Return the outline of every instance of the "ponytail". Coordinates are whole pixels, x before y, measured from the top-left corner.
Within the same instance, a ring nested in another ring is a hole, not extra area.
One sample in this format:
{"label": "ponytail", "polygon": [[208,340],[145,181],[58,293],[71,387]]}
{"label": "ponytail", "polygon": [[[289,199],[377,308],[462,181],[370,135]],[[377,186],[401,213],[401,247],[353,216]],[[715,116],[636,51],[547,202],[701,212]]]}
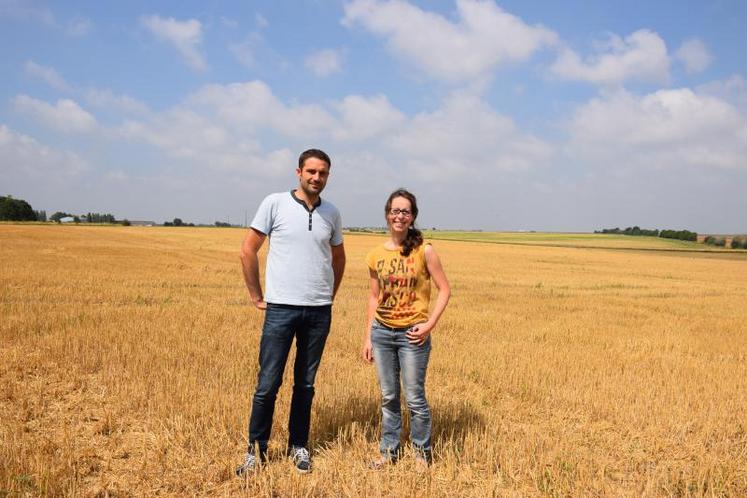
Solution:
{"label": "ponytail", "polygon": [[423,244],[423,237],[422,233],[419,229],[415,228],[413,223],[409,228],[407,235],[402,245],[401,256],[409,256],[409,254]]}

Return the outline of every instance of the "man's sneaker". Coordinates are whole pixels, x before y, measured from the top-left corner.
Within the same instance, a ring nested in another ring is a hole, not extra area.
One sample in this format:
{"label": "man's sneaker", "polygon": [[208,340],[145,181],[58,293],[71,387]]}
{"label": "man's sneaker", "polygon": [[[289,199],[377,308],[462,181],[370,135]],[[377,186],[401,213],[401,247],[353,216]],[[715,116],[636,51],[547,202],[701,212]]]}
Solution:
{"label": "man's sneaker", "polygon": [[245,459],[242,465],[238,466],[236,470],[236,475],[240,477],[246,474],[250,474],[257,470],[259,463],[259,459],[254,452],[246,452]]}
{"label": "man's sneaker", "polygon": [[303,474],[311,472],[311,460],[309,452],[305,447],[291,447],[289,450],[289,455],[294,464],[297,471]]}

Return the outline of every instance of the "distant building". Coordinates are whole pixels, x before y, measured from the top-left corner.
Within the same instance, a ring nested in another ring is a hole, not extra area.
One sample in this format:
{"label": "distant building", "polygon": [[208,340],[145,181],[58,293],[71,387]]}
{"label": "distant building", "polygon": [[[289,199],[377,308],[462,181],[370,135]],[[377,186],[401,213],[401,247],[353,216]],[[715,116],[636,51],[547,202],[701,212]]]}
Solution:
{"label": "distant building", "polygon": [[71,223],[75,222],[74,217],[68,216],[66,217],[60,218],[60,223]]}
{"label": "distant building", "polygon": [[131,226],[155,226],[157,223],[153,221],[143,220],[129,220]]}

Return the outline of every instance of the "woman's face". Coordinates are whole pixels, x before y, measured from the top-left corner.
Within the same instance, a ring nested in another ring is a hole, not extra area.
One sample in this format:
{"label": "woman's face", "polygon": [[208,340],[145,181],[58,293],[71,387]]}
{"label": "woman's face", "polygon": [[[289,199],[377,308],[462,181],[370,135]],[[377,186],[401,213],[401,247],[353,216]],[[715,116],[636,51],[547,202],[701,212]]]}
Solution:
{"label": "woman's face", "polygon": [[392,201],[387,215],[387,219],[390,230],[393,233],[406,233],[413,222],[412,210],[410,201],[406,198],[402,197],[395,197]]}

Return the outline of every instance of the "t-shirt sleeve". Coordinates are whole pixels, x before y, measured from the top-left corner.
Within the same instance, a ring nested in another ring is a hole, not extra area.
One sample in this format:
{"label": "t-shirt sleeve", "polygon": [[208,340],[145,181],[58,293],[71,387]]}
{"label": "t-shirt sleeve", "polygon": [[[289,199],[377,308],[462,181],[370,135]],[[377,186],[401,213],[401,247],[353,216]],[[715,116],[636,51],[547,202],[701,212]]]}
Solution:
{"label": "t-shirt sleeve", "polygon": [[276,206],[272,195],[265,198],[261,203],[250,225],[254,229],[261,232],[266,235],[270,234],[272,228],[274,215]]}
{"label": "t-shirt sleeve", "polygon": [[330,239],[330,246],[337,246],[343,243],[342,224],[341,216],[339,211],[337,211],[334,220],[332,232]]}
{"label": "t-shirt sleeve", "polygon": [[370,270],[376,271],[376,251],[374,250],[370,250],[372,251],[369,251],[365,258],[366,264]]}
{"label": "t-shirt sleeve", "polygon": [[423,267],[424,271],[428,278],[430,278],[430,273],[428,270],[427,262],[425,253],[426,247],[427,246],[431,246],[432,248],[432,245],[430,241],[425,241],[421,246],[421,254]]}

